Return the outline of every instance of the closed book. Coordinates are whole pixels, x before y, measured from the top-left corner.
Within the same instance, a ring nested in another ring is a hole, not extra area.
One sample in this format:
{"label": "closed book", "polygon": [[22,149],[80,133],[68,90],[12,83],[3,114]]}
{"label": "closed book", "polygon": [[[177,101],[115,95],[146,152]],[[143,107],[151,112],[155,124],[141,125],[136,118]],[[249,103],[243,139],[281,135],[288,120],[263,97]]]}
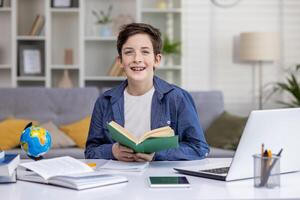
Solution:
{"label": "closed book", "polygon": [[138,138],[136,137],[126,129],[115,122],[111,120],[111,122],[107,124],[108,129],[112,139],[127,147],[132,149],[136,152],[141,153],[152,153],[171,148],[175,148],[178,147],[178,136],[174,134],[174,130],[167,126],[152,130],[143,134],[142,136]]}
{"label": "closed book", "polygon": [[16,170],[14,170],[13,174],[9,176],[0,176],[0,183],[16,183],[17,179],[16,178]]}
{"label": "closed book", "polygon": [[29,35],[39,35],[44,25],[44,17],[40,15],[37,15],[32,25],[32,27],[29,33]]}
{"label": "closed book", "polygon": [[[17,179],[20,180],[53,185],[77,190],[81,190],[91,188],[109,185],[120,183],[123,183],[128,181],[126,177],[118,175],[107,174],[99,171],[94,170],[86,164],[78,160],[71,157],[66,156],[62,157],[42,160],[34,162],[21,163],[17,171]],[[25,169],[31,170],[29,171]]]}
{"label": "closed book", "polygon": [[12,176],[15,170],[20,162],[20,156],[17,154],[8,154],[6,153],[3,161],[1,162],[0,163],[0,176]]}

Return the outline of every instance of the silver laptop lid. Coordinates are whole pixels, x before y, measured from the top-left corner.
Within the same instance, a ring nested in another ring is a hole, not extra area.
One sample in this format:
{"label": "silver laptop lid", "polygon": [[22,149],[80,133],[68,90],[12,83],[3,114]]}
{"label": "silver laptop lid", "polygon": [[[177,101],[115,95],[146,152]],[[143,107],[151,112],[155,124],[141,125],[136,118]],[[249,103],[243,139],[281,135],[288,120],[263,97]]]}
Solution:
{"label": "silver laptop lid", "polygon": [[300,170],[300,159],[298,154],[300,145],[300,108],[291,108],[287,109],[264,110],[256,111],[252,111],[247,122],[232,162],[227,176],[225,180],[235,180],[253,177],[253,159],[252,155],[261,153],[261,144],[264,143],[266,148],[272,150],[272,154],[277,154],[283,147],[283,151],[281,155],[280,166],[281,173],[296,171]]}

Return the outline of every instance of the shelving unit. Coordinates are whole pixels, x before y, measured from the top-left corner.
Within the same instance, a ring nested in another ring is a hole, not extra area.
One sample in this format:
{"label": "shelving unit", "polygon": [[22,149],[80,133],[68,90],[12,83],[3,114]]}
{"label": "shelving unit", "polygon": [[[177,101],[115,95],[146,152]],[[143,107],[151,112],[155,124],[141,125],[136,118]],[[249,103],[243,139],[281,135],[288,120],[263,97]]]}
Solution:
{"label": "shelving unit", "polygon": [[[162,2],[162,0],[87,0],[72,0],[72,5],[68,8],[52,8],[52,0],[6,0],[6,5],[0,9],[0,22],[1,26],[0,33],[0,87],[20,87],[27,86],[50,87],[60,87],[59,83],[67,72],[68,76],[71,80],[73,87],[77,87],[96,86],[102,88],[115,86],[126,78],[122,77],[109,76],[108,73],[117,55],[116,44],[118,30],[121,25],[135,21],[149,23],[160,29],[163,34],[168,36],[171,40],[182,41],[181,20],[182,16],[181,5],[181,0],[165,0],[166,7],[162,8],[157,7],[158,2]],[[39,46],[41,55],[41,63],[42,73],[35,75],[20,73],[20,56],[21,52],[20,47],[23,46]],[[169,66],[160,66],[154,73],[170,82],[181,85],[182,79],[181,56],[173,56],[173,63]],[[96,18],[92,11],[98,12],[101,10],[106,13],[111,4],[113,8],[111,14],[113,18],[113,22],[109,28],[112,33],[105,35],[101,35],[99,26],[96,25]],[[40,34],[36,35],[28,35],[38,14],[44,17],[44,25]],[[71,59],[70,63],[66,63],[66,51],[71,51]]]}
{"label": "shelving unit", "polygon": [[9,1],[8,0],[4,6],[0,8],[0,25],[1,23],[0,33],[1,37],[0,38],[0,87],[9,87],[13,85],[13,79],[12,81],[13,75],[12,68],[13,62],[12,64],[13,43],[13,39],[11,34],[13,30],[12,22],[13,20],[13,11],[11,8],[11,2]]}

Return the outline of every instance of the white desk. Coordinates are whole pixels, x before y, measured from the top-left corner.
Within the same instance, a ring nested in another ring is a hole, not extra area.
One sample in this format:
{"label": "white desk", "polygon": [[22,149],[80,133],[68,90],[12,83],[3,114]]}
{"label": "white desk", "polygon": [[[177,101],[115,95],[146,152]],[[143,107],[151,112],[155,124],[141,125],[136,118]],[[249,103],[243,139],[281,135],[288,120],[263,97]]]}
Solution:
{"label": "white desk", "polygon": [[[188,199],[279,199],[300,198],[300,172],[281,175],[281,187],[273,189],[254,188],[252,179],[240,181],[226,182],[213,180],[190,176],[187,176],[191,184],[191,188],[151,188],[148,186],[147,177],[153,175],[177,175],[172,167],[189,166],[195,166],[207,163],[224,161],[224,159],[206,159],[201,161],[163,162],[152,162],[146,171],[139,173],[130,172],[125,174],[130,181],[127,183],[79,191],[72,190],[54,186],[27,182],[19,181],[14,184],[4,184],[0,185],[0,200],[27,200],[68,199],[74,200],[105,199],[110,199],[121,200],[125,199],[134,200],[147,199],[151,200],[166,199],[179,200]],[[103,163],[103,160],[97,160],[98,164]]]}

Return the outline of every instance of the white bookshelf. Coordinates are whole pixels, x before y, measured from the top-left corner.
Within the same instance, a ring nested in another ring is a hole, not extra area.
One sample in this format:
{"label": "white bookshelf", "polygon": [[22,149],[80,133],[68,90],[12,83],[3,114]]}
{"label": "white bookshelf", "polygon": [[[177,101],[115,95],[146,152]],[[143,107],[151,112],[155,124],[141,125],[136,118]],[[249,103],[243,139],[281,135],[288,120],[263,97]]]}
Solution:
{"label": "white bookshelf", "polygon": [[[0,87],[21,87],[26,86],[58,87],[58,83],[67,69],[74,87],[96,86],[99,87],[111,87],[126,79],[123,77],[117,77],[107,76],[117,54],[116,45],[117,35],[120,25],[133,21],[149,23],[157,27],[162,31],[163,35],[168,35],[170,39],[181,40],[182,33],[181,28],[181,0],[166,0],[167,7],[163,8],[157,8],[157,1],[141,0],[73,0],[71,8],[53,8],[50,0],[6,0],[6,5],[0,8],[0,22],[1,26],[0,33]],[[27,45],[39,46],[42,49],[41,54],[41,66],[43,73],[35,76],[20,74],[20,46]],[[158,68],[155,73],[170,82],[181,85],[182,70],[181,66],[182,60],[180,55],[174,58],[174,65],[170,66],[162,66]],[[99,28],[95,24],[96,19],[91,10],[102,10],[106,12],[110,4],[113,6],[112,12],[113,22],[110,28],[111,34],[104,36],[100,34]],[[39,35],[30,36],[28,34],[37,15],[43,15],[45,20],[43,28]],[[72,49],[73,55],[73,62],[69,64],[65,64],[65,53],[66,49]]]}
{"label": "white bookshelf", "polygon": [[46,39],[46,37],[44,36],[33,36],[23,35],[19,35],[15,38],[18,40],[22,40],[33,41],[42,41]]}
{"label": "white bookshelf", "polygon": [[1,7],[0,10],[0,12],[10,12],[11,10],[11,8],[9,7]]}
{"label": "white bookshelf", "polygon": [[12,35],[13,29],[13,18],[14,12],[11,6],[11,2],[9,1],[8,0],[4,6],[0,8],[0,25],[1,23],[0,32],[0,83],[0,87],[12,87],[13,85],[13,66],[12,68],[13,52],[14,48],[13,47],[13,41],[14,39]]}

